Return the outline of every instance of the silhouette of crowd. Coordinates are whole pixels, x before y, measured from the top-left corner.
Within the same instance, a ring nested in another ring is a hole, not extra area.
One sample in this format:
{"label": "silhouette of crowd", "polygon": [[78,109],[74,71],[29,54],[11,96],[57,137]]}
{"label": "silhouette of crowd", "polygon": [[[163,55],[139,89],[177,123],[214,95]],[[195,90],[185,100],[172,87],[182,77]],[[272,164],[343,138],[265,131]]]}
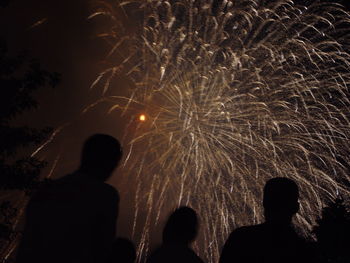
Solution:
{"label": "silhouette of crowd", "polygon": [[[116,238],[116,221],[118,216],[119,200],[119,194],[115,188],[105,183],[122,158],[122,148],[119,142],[112,136],[101,134],[97,134],[90,137],[84,144],[81,157],[81,163],[78,170],[60,179],[48,183],[35,193],[27,206],[26,215],[26,221],[22,239],[19,246],[17,257],[17,263],[63,263],[90,263],[135,262],[136,258],[135,246],[130,240],[122,238]],[[320,257],[316,247],[297,234],[292,224],[292,219],[299,209],[299,189],[295,182],[287,178],[278,177],[268,180],[264,188],[262,204],[264,209],[265,223],[237,228],[230,234],[223,247],[220,258],[220,263],[237,262],[253,263],[330,262]],[[183,206],[176,209],[169,217],[163,230],[162,243],[158,248],[153,251],[147,259],[147,263],[174,262],[202,263],[203,261],[190,246],[195,239],[199,230],[199,220],[196,213],[192,208]],[[347,262],[344,256],[345,261],[331,261],[334,262]],[[337,244],[346,247],[346,244]],[[317,232],[322,234],[318,228]]]}

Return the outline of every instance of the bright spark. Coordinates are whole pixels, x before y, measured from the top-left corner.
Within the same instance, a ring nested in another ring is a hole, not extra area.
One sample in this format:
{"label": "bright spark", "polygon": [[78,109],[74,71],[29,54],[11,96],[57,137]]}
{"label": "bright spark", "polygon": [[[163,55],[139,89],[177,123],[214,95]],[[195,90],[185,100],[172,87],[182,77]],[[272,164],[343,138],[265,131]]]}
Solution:
{"label": "bright spark", "polygon": [[146,121],[146,115],[142,114],[139,116],[139,120],[142,122]]}

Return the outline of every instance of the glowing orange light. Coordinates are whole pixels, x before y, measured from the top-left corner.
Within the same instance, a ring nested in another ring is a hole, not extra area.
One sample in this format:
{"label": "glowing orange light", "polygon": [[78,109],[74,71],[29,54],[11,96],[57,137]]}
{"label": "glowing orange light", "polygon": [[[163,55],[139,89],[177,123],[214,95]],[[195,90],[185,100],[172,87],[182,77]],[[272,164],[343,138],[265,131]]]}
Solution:
{"label": "glowing orange light", "polygon": [[139,117],[139,120],[143,122],[146,121],[146,116],[143,114],[142,113]]}

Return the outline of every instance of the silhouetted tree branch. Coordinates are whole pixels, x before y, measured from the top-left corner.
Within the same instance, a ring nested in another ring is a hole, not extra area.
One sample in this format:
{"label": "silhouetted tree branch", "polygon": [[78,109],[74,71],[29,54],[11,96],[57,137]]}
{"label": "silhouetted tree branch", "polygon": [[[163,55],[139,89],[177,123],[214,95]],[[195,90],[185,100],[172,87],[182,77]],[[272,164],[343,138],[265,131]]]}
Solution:
{"label": "silhouetted tree branch", "polygon": [[323,208],[321,218],[317,220],[317,226],[314,227],[313,231],[316,235],[318,246],[321,256],[321,262],[340,263],[350,262],[350,255],[349,251],[350,245],[350,212],[349,208],[345,203],[343,199],[339,198],[329,204],[327,207]]}
{"label": "silhouetted tree branch", "polygon": [[[21,114],[29,110],[37,108],[38,104],[33,95],[36,90],[44,88],[54,87],[58,84],[60,77],[57,73],[51,73],[41,68],[40,64],[37,60],[29,59],[25,53],[15,57],[9,56],[5,40],[0,40],[0,191],[22,190],[28,195],[39,185],[40,181],[39,177],[41,169],[45,166],[44,162],[30,156],[26,156],[22,157],[25,148],[37,145],[45,140],[51,132],[50,128],[37,129],[24,126],[17,126],[13,125],[13,121]],[[16,207],[7,200],[0,200],[0,246],[11,240],[13,233],[12,221],[16,218],[17,212]],[[1,1],[0,6],[4,6],[7,1]]]}

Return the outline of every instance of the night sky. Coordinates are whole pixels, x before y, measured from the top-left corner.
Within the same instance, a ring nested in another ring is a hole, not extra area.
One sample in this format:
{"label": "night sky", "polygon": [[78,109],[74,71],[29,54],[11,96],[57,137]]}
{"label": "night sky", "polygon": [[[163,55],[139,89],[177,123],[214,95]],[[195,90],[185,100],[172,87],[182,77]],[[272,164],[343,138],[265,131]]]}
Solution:
{"label": "night sky", "polygon": [[[37,128],[48,126],[57,127],[67,122],[72,122],[74,127],[67,129],[65,136],[59,136],[66,141],[59,145],[70,145],[69,153],[63,171],[68,172],[76,167],[79,151],[79,146],[87,136],[95,132],[106,132],[121,138],[123,129],[117,114],[106,115],[106,111],[110,105],[106,105],[90,113],[85,117],[78,117],[83,108],[93,102],[102,95],[102,90],[97,87],[91,91],[90,86],[104,67],[104,59],[110,47],[102,40],[95,37],[99,30],[97,22],[87,19],[91,12],[89,1],[80,0],[70,1],[54,1],[34,0],[32,1],[11,1],[7,7],[0,9],[0,22],[1,26],[0,35],[6,40],[11,54],[17,54],[23,51],[27,51],[30,57],[37,59],[41,62],[43,68],[52,72],[59,72],[62,76],[62,81],[56,89],[42,89],[36,94],[40,107],[34,112],[27,113],[19,118],[18,122]],[[112,94],[122,94],[129,83],[121,77],[113,88]],[[41,24],[34,26],[39,20]]]}

